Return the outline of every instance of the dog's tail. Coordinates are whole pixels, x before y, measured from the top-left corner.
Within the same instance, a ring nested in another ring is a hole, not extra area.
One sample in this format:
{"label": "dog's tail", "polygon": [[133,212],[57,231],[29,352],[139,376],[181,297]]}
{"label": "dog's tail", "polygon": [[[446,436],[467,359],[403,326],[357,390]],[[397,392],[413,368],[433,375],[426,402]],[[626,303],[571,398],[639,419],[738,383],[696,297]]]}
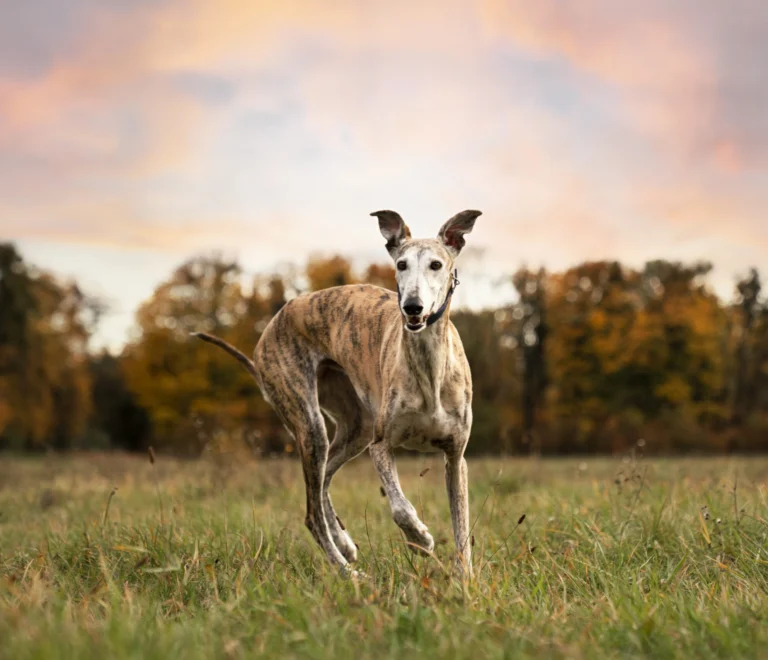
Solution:
{"label": "dog's tail", "polygon": [[261,382],[256,369],[254,362],[239,350],[224,340],[215,336],[201,332],[193,332],[191,335],[213,344],[221,348],[237,359],[249,372],[253,376],[257,383]]}

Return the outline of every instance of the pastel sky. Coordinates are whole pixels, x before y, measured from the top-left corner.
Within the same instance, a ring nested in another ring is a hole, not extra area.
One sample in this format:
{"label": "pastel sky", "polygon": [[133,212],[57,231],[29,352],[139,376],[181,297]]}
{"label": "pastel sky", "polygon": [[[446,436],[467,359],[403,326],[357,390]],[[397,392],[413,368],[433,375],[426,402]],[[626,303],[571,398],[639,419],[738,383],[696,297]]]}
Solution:
{"label": "pastel sky", "polygon": [[342,252],[362,262],[387,259],[371,210],[399,210],[417,236],[432,235],[451,214],[468,207],[484,211],[469,242],[476,250],[465,263],[466,283],[457,292],[457,303],[478,307],[510,293],[490,287],[495,277],[524,263],[558,269],[586,259],[615,258],[636,266],[651,258],[708,259],[717,266],[710,281],[722,296],[731,296],[735,277],[754,264],[768,274],[768,5],[763,0],[535,0],[306,2],[299,0],[39,0],[4,4],[0,26],[0,239],[16,241],[27,259],[60,274],[76,276],[83,286],[113,303],[97,342],[120,347],[138,305],[187,256],[214,249],[239,257],[249,272],[266,271],[282,262],[303,263],[311,253]]}

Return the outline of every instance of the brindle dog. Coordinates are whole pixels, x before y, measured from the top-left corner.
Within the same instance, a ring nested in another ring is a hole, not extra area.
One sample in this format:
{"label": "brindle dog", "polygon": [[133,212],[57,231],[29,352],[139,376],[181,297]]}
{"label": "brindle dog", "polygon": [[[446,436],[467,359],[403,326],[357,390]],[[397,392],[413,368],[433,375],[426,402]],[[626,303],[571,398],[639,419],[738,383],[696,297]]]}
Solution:
{"label": "brindle dog", "polygon": [[[472,422],[472,379],[459,334],[449,319],[450,302],[456,283],[454,263],[481,212],[467,210],[446,221],[436,239],[414,240],[400,215],[392,211],[375,212],[388,251],[395,263],[398,294],[369,284],[340,286],[297,297],[286,304],[271,321],[256,346],[253,361],[219,338],[196,332],[196,336],[222,347],[241,361],[256,379],[262,392],[296,442],[303,468],[307,502],[306,525],[332,564],[347,572],[357,557],[356,546],[337,517],[329,495],[330,482],[342,465],[368,448],[391,507],[392,515],[414,552],[432,553],[435,541],[400,488],[393,452],[397,446],[420,451],[444,451],[445,474],[459,568],[468,576],[472,573],[465,451]],[[336,424],[333,440],[329,442],[323,412]]]}

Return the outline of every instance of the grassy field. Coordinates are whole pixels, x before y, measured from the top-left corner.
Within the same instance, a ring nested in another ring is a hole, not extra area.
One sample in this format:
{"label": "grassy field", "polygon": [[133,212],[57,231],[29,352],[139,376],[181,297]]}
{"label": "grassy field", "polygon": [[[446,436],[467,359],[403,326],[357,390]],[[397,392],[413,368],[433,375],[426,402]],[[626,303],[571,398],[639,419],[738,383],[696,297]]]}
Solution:
{"label": "grassy field", "polygon": [[452,540],[439,456],[400,461],[402,485],[438,541],[435,558],[413,557],[404,545],[366,457],[345,468],[335,481],[334,504],[360,550],[360,565],[370,580],[343,580],[327,567],[304,526],[303,480],[296,462],[256,462],[227,457],[197,462],[117,456],[21,459],[0,456],[0,656],[6,658],[114,658],[379,657],[697,657],[768,657],[768,459],[623,460],[489,460],[469,462],[476,579],[467,586],[450,574]]}

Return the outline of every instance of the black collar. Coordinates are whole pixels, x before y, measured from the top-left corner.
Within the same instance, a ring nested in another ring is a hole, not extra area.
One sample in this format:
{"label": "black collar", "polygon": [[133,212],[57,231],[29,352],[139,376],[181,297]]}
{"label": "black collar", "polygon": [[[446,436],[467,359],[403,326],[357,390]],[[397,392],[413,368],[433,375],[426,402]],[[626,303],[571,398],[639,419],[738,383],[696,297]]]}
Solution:
{"label": "black collar", "polygon": [[[429,315],[426,322],[426,326],[428,327],[437,322],[444,314],[449,304],[456,287],[460,284],[457,269],[455,269],[453,275],[451,285],[444,301],[440,308],[435,312]],[[397,289],[398,297],[398,303],[401,303],[401,293],[398,285]]]}

